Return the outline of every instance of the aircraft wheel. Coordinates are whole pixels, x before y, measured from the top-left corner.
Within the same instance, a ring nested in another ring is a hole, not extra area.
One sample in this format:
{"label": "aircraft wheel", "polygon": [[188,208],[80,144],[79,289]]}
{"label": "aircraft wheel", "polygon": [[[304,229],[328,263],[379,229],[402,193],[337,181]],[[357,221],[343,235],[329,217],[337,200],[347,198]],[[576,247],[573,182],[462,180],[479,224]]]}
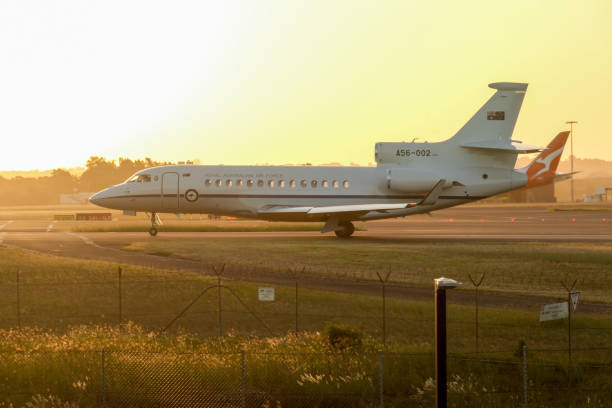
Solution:
{"label": "aircraft wheel", "polygon": [[336,236],[339,238],[350,238],[350,236],[354,233],[355,229],[354,225],[350,222],[343,222],[338,225],[342,227],[342,229],[338,230],[335,231]]}
{"label": "aircraft wheel", "polygon": [[150,235],[152,236],[156,236],[158,232],[156,228],[154,227],[152,227],[149,232]]}

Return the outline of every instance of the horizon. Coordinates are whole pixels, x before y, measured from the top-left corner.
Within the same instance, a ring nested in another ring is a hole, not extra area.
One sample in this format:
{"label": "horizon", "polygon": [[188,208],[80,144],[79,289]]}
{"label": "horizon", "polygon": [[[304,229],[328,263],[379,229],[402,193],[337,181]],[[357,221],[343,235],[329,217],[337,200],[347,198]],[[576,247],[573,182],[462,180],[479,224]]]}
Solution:
{"label": "horizon", "polygon": [[612,48],[610,44],[612,3],[596,0],[579,5],[568,0],[556,2],[554,7],[522,0],[511,7],[481,0],[467,6],[447,0],[439,4],[327,2],[315,1],[303,5],[262,2],[253,5],[241,2],[207,3],[192,1],[169,7],[161,3],[138,1],[125,3],[70,0],[57,4],[40,0],[31,2],[8,1],[0,5],[0,46],[5,52],[5,63],[0,68],[0,108],[3,113],[0,130],[6,145],[0,152],[0,167],[21,170],[83,166],[93,150],[102,157],[150,157],[157,161],[180,161],[189,156],[207,163],[236,163],[373,162],[374,143],[411,140],[438,142],[453,136],[494,92],[486,84],[501,81],[526,82],[530,84],[513,137],[529,144],[545,146],[558,132],[569,128],[564,122],[575,119],[574,155],[612,161],[612,127],[607,119],[607,95],[612,92]]}

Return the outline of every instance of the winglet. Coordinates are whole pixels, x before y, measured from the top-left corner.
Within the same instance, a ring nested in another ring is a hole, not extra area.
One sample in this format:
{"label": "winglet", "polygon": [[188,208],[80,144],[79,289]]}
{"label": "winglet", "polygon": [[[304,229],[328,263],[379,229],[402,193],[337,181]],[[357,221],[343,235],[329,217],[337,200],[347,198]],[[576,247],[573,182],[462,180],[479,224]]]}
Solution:
{"label": "winglet", "polygon": [[566,143],[570,132],[569,131],[565,131],[559,133],[549,144],[545,150],[541,153],[527,166],[521,170],[525,172],[528,180],[526,186],[529,187],[551,183],[555,181],[556,170],[558,166]]}

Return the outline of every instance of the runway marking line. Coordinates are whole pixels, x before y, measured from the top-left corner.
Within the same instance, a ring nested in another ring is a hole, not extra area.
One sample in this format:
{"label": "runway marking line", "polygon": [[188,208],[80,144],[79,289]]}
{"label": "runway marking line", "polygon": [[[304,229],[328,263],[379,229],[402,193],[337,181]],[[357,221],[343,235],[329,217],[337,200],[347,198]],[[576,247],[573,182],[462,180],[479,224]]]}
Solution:
{"label": "runway marking line", "polygon": [[105,248],[97,244],[87,237],[74,233],[70,232],[66,232],[66,234],[74,236],[80,239],[87,245],[93,246],[99,248]]}
{"label": "runway marking line", "polygon": [[57,220],[55,220],[47,227],[46,232],[50,232],[52,230],[54,226],[57,222]]}

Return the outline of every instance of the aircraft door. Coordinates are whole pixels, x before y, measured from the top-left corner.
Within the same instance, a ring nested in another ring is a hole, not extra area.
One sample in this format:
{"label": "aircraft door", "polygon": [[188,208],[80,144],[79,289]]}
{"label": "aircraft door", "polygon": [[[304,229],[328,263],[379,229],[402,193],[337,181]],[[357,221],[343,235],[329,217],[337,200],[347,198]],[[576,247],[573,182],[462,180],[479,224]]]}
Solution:
{"label": "aircraft door", "polygon": [[163,210],[168,211],[174,211],[179,209],[179,174],[172,172],[162,174],[161,198],[161,202]]}

